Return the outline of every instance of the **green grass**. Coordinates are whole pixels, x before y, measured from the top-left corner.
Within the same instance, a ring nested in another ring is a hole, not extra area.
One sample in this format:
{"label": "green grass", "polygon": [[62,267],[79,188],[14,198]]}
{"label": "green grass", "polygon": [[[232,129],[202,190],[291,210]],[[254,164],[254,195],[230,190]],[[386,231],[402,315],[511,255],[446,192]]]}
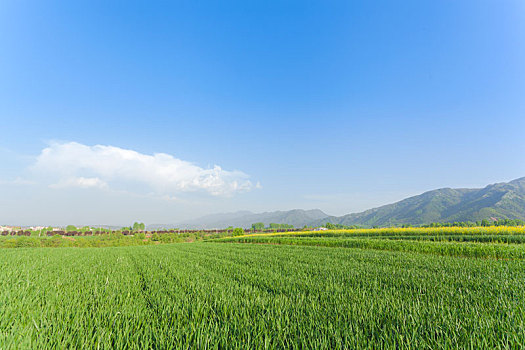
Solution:
{"label": "green grass", "polygon": [[465,258],[408,252],[307,246],[240,244],[193,243],[127,247],[77,249],[73,248],[0,249],[0,348],[130,348],[134,349],[199,348],[317,348],[326,349],[349,348],[397,348],[418,349],[457,348],[521,348],[525,337],[525,261]]}
{"label": "green grass", "polygon": [[214,240],[212,242],[227,243],[242,243],[284,245],[310,246],[356,248],[364,249],[420,253],[449,256],[479,258],[510,259],[525,259],[525,247],[520,244],[506,244],[486,243],[429,241],[408,239],[381,239],[374,236],[374,239],[366,238],[308,237],[302,237],[256,236],[251,236],[233,237]]}
{"label": "green grass", "polygon": [[525,235],[525,227],[519,226],[490,226],[486,227],[447,227],[425,228],[421,227],[405,228],[388,228],[366,229],[339,230],[317,231],[303,231],[284,233],[274,233],[260,234],[260,236],[302,237],[385,237],[389,236],[393,237],[398,236],[482,236],[509,235]]}
{"label": "green grass", "polygon": [[440,241],[449,242],[469,242],[492,243],[525,244],[525,235],[508,235],[500,234],[498,235],[438,235],[434,236],[430,235],[421,235],[399,236],[401,235],[384,236],[366,237],[369,238],[391,239],[396,240],[420,240],[440,242]]}
{"label": "green grass", "polygon": [[188,233],[183,234],[171,233],[159,234],[146,237],[134,236],[126,236],[119,233],[106,234],[90,236],[61,236],[57,235],[49,237],[0,236],[0,248],[26,248],[51,247],[55,248],[70,247],[77,247],[81,248],[92,247],[136,246],[141,245],[168,243],[176,243],[202,240],[206,237],[208,239],[215,237],[221,237],[221,235],[210,234]]}
{"label": "green grass", "polygon": [[137,239],[131,236],[126,236],[114,234],[103,234],[105,235],[93,236],[71,237],[54,236],[48,237],[36,237],[14,236],[0,237],[0,248],[27,248],[50,247],[56,248],[63,247],[101,247],[124,246],[130,246],[150,244],[153,243],[148,240]]}

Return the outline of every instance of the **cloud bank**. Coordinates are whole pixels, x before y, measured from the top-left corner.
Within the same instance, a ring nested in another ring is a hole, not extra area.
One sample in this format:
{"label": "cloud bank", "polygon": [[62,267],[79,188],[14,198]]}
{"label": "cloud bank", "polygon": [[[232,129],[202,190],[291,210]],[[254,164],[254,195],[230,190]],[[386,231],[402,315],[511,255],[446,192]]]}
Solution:
{"label": "cloud bank", "polygon": [[230,196],[236,193],[249,191],[255,187],[249,179],[248,175],[240,171],[227,171],[218,166],[206,169],[164,153],[156,153],[152,155],[144,154],[132,150],[111,146],[101,145],[89,146],[74,142],[66,143],[52,143],[49,147],[45,148],[37,158],[34,170],[53,179],[52,188],[67,188],[67,187],[108,189],[113,188],[124,189],[131,192],[152,191],[160,195],[170,195],[183,192],[201,191],[216,196]]}

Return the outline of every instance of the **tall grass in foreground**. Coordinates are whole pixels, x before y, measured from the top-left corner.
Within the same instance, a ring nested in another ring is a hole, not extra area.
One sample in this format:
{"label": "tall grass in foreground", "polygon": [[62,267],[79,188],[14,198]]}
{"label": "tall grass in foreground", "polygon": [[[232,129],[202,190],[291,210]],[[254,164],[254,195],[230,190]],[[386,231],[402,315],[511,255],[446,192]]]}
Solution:
{"label": "tall grass in foreground", "polygon": [[163,349],[172,348],[232,348],[236,349],[291,348],[301,349],[382,348],[426,349],[447,348],[521,348],[525,337],[525,262],[519,261],[468,259],[409,253],[321,247],[197,243],[168,245],[85,249],[0,249],[0,349],[97,348]]}

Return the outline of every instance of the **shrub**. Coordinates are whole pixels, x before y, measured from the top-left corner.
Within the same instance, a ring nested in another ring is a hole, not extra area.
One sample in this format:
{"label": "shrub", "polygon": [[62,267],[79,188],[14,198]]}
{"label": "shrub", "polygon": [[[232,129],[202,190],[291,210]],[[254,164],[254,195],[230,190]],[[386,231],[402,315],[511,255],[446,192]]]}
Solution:
{"label": "shrub", "polygon": [[240,228],[235,228],[233,231],[233,236],[241,236],[245,234],[244,229]]}

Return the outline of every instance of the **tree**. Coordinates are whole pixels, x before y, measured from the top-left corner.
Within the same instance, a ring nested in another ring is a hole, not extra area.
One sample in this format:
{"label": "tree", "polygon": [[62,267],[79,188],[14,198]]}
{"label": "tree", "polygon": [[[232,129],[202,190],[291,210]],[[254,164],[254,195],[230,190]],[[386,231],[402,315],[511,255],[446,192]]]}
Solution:
{"label": "tree", "polygon": [[270,229],[275,229],[273,230],[280,229],[293,229],[294,227],[293,225],[287,224],[270,223],[269,226]]}
{"label": "tree", "polygon": [[260,222],[252,224],[252,229],[257,231],[264,230],[265,226],[263,222]]}
{"label": "tree", "polygon": [[336,226],[333,224],[329,222],[327,222],[325,226],[327,229],[336,229]]}
{"label": "tree", "polygon": [[233,231],[233,236],[240,236],[245,234],[244,229],[242,228],[235,228]]}
{"label": "tree", "polygon": [[135,231],[141,231],[145,230],[145,225],[144,223],[134,222],[133,227],[132,225],[132,230]]}
{"label": "tree", "polygon": [[76,227],[73,225],[67,225],[66,228],[66,232],[76,231]]}

